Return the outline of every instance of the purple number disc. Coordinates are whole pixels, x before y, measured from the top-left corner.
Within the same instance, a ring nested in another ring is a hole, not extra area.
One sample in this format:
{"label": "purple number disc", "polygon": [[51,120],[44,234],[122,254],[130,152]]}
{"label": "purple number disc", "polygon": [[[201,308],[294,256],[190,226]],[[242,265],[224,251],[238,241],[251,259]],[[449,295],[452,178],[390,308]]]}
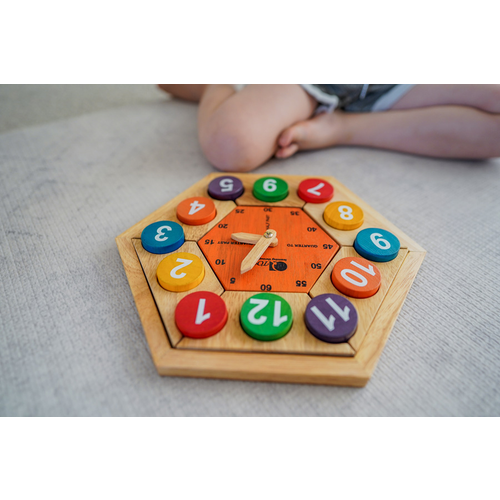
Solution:
{"label": "purple number disc", "polygon": [[322,294],[312,299],[307,306],[305,313],[305,318],[306,326],[313,335],[320,340],[330,343],[338,343],[345,342],[354,335],[358,322],[358,315],[354,306],[349,300],[342,296],[334,294]]}
{"label": "purple number disc", "polygon": [[220,200],[235,200],[243,194],[244,190],[241,180],[232,176],[220,176],[211,181],[208,187],[208,194],[213,198]]}

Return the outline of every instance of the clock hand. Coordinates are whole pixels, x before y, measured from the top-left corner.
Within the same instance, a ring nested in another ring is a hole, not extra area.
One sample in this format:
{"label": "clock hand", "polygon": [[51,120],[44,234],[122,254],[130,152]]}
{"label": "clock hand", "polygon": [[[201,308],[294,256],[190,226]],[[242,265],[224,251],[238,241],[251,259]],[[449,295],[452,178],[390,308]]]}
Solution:
{"label": "clock hand", "polygon": [[[262,235],[257,234],[245,233],[233,233],[230,238],[238,242],[250,244],[255,244],[259,241]],[[276,247],[278,243],[278,239],[275,237],[271,242],[270,247]]]}
{"label": "clock hand", "polygon": [[253,268],[265,251],[271,244],[274,239],[276,239],[277,234],[275,230],[269,229],[261,236],[257,242],[254,247],[249,253],[243,261],[241,265],[241,275],[249,271]]}

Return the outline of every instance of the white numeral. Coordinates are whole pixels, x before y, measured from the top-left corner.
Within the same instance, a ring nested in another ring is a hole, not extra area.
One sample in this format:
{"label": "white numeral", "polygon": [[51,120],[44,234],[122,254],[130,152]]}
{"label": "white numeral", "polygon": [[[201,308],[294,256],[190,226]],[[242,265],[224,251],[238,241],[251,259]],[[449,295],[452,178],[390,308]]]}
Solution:
{"label": "white numeral", "polygon": [[162,226],[157,229],[157,235],[155,236],[155,240],[161,242],[166,241],[168,238],[163,231],[163,230],[172,231],[172,228],[169,226],[164,225],[166,226]]}
{"label": "white numeral", "polygon": [[178,273],[176,272],[194,262],[191,260],[179,258],[175,261],[181,263],[180,265],[173,268],[170,273],[170,276],[175,279],[180,279],[185,277],[186,273],[182,272],[184,273],[176,274]]}
{"label": "white numeral", "polygon": [[205,206],[205,205],[200,203],[196,200],[190,204],[191,209],[190,207],[189,215],[192,215],[203,209]]}
{"label": "white numeral", "polygon": [[350,312],[350,308],[346,305],[343,310],[329,297],[326,300],[326,304],[327,302],[341,318],[344,322],[350,321],[349,320]]}
{"label": "white numeral", "polygon": [[317,196],[319,196],[322,194],[318,191],[321,189],[326,185],[323,183],[319,183],[318,185],[314,187],[307,190],[307,192]]}
{"label": "white numeral", "polygon": [[276,191],[277,187],[277,181],[274,179],[268,179],[264,181],[263,185],[263,189],[268,192],[272,192]]}
{"label": "white numeral", "polygon": [[195,323],[197,325],[199,325],[210,318],[211,314],[212,313],[208,313],[204,314],[206,299],[202,298],[199,302],[197,312]]}
{"label": "white numeral", "polygon": [[[262,325],[267,321],[268,317],[263,315],[258,318],[257,319],[256,315],[269,304],[269,300],[264,299],[260,299],[250,298],[250,304],[255,304],[255,306],[248,315],[248,321],[255,325]],[[273,325],[274,327],[278,327],[289,319],[287,315],[281,315],[281,302],[277,300],[274,304]]]}
{"label": "white numeral", "polygon": [[382,234],[378,233],[372,233],[370,237],[371,241],[379,248],[383,250],[388,250],[391,246],[389,242],[383,238]]}
{"label": "white numeral", "polygon": [[249,303],[257,305],[252,309],[248,315],[248,321],[255,325],[262,325],[267,320],[267,316],[262,316],[257,319],[256,314],[266,307],[270,300],[263,299],[259,299],[251,298]]}
{"label": "white numeral", "polygon": [[[359,287],[363,287],[367,285],[368,281],[366,278],[356,271],[349,269],[345,269],[341,271],[341,276],[347,281],[354,285]],[[355,277],[359,278],[359,282],[354,279],[348,275],[356,276]]]}
{"label": "white numeral", "polygon": [[233,190],[233,180],[231,179],[224,179],[220,181],[221,192],[229,192]]}
{"label": "white numeral", "polygon": [[288,319],[288,315],[281,316],[281,303],[280,301],[276,301],[274,305],[274,310],[273,325],[274,327],[278,327]]}
{"label": "white numeral", "polygon": [[351,261],[351,264],[358,268],[359,269],[364,271],[369,274],[373,276],[375,276],[375,272],[373,266],[371,265],[368,266],[368,268],[365,267],[361,264],[355,261]]}
{"label": "white numeral", "polygon": [[[322,323],[330,332],[334,330],[335,320],[335,316],[331,315],[327,318],[316,306],[312,306],[311,310]],[[350,309],[347,305],[342,310],[329,296],[325,301],[340,317],[346,323],[349,319],[350,313]]]}
{"label": "white numeral", "polygon": [[344,205],[338,207],[338,210],[340,214],[340,217],[345,220],[351,220],[353,219],[352,208],[348,206]]}
{"label": "white numeral", "polygon": [[333,315],[329,315],[328,319],[316,306],[312,306],[311,310],[316,316],[330,332],[334,330],[335,318]]}

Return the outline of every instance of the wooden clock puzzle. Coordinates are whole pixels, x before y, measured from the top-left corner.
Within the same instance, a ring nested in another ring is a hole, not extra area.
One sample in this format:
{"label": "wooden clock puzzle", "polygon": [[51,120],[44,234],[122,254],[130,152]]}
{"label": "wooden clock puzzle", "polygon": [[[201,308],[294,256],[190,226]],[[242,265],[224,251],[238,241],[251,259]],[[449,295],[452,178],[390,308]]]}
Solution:
{"label": "wooden clock puzzle", "polygon": [[217,173],[209,175],[119,236],[116,240],[154,362],[160,375],[356,386],[364,386],[371,376],[425,254],[421,247],[334,178],[278,175],[230,174]]}

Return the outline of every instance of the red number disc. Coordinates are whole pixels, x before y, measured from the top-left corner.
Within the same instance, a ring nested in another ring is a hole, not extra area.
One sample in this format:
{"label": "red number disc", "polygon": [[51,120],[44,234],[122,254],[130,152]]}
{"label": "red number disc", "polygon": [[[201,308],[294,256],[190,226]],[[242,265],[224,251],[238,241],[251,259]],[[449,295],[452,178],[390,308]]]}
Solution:
{"label": "red number disc", "polygon": [[175,312],[175,321],[177,326],[183,335],[192,338],[204,338],[212,336],[219,332],[227,322],[228,316],[227,308],[222,298],[216,294],[206,291],[200,291],[188,295],[181,300],[177,306]]}
{"label": "red number disc", "polygon": [[310,178],[301,182],[298,188],[298,194],[301,199],[309,203],[324,203],[328,201],[333,197],[334,189],[331,184],[322,179]]}

